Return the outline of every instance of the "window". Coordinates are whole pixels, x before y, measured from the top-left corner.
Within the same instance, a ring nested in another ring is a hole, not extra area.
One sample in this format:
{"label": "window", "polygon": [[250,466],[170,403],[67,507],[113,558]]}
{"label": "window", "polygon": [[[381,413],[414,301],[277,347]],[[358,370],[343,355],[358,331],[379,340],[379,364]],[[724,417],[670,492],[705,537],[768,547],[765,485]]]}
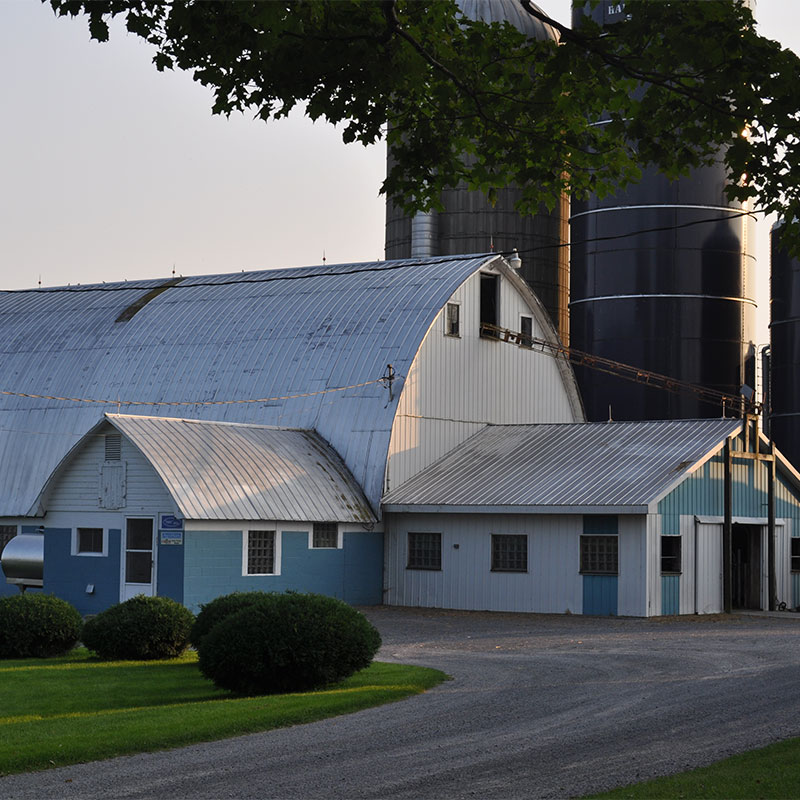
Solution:
{"label": "window", "polygon": [[250,575],[269,574],[277,574],[276,568],[276,532],[272,530],[249,530],[247,534],[247,549],[246,574]]}
{"label": "window", "polygon": [[460,337],[460,305],[457,303],[447,303],[445,311],[445,335],[456,337]]}
{"label": "window", "polygon": [[585,574],[599,574],[614,575],[618,574],[618,536],[582,535],[580,539],[580,573]]}
{"label": "window", "polygon": [[499,277],[492,274],[480,273],[480,336],[487,338],[497,338],[497,333],[490,330],[484,330],[484,325],[499,326],[498,302],[499,284]]}
{"label": "window", "polygon": [[7,543],[17,535],[17,525],[0,525],[0,557]]}
{"label": "window", "polygon": [[441,570],[441,533],[431,532],[408,532],[408,556],[407,569]]}
{"label": "window", "polygon": [[312,545],[313,548],[338,548],[338,524],[335,522],[313,522]]}
{"label": "window", "polygon": [[681,553],[681,537],[674,535],[665,535],[661,537],[661,570],[662,574],[678,574],[682,572]]}
{"label": "window", "polygon": [[791,538],[791,572],[800,572],[800,538]]}
{"label": "window", "polygon": [[520,341],[520,345],[524,347],[532,347],[533,342],[532,333],[533,332],[532,317],[523,315],[520,318],[520,330],[521,336]]}
{"label": "window", "polygon": [[526,535],[501,535],[491,534],[491,570],[509,572],[528,572],[528,543]]}
{"label": "window", "polygon": [[103,528],[78,527],[74,532],[73,537],[72,555],[87,555],[98,556],[105,555],[105,541]]}

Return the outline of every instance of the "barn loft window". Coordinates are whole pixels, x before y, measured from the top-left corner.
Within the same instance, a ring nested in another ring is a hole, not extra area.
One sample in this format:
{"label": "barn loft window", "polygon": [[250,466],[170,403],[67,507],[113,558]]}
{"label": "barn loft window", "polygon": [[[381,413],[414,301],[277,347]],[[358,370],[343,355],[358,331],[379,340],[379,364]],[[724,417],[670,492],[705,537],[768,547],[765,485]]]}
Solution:
{"label": "barn loft window", "polygon": [[791,539],[791,572],[800,572],[800,538],[795,537]]}
{"label": "barn loft window", "polygon": [[682,570],[681,561],[681,537],[673,535],[665,535],[661,537],[661,574],[680,574]]}
{"label": "barn loft window", "polygon": [[455,337],[460,337],[460,305],[457,303],[447,303],[445,311],[445,335]]}
{"label": "barn loft window", "polygon": [[532,335],[533,329],[533,321],[531,316],[522,315],[520,318],[520,335],[521,333],[520,345],[528,348],[532,347],[533,341]]}
{"label": "barn loft window", "polygon": [[524,535],[503,535],[491,534],[491,570],[506,572],[528,572],[528,537]]}
{"label": "barn loft window", "polygon": [[104,555],[104,532],[103,528],[96,528],[80,527],[76,529],[74,540],[73,554],[78,555]]}
{"label": "barn loft window", "polygon": [[246,574],[251,575],[277,574],[276,565],[276,530],[248,530],[246,538]]}
{"label": "barn loft window", "polygon": [[105,461],[119,461],[121,458],[121,444],[122,438],[121,434],[109,434],[105,436]]}
{"label": "barn loft window", "polygon": [[497,338],[497,333],[483,327],[487,325],[499,326],[499,276],[486,273],[480,273],[480,335],[485,338]]}
{"label": "barn loft window", "polygon": [[0,557],[5,547],[12,538],[17,535],[17,525],[0,525]]}
{"label": "barn loft window", "polygon": [[585,574],[618,575],[618,536],[581,535],[580,540],[580,573]]}
{"label": "barn loft window", "polygon": [[335,522],[313,522],[312,545],[313,548],[327,548],[334,549],[338,547],[338,524]]}
{"label": "barn loft window", "polygon": [[408,532],[408,557],[407,568],[423,570],[441,570],[441,533],[435,532]]}

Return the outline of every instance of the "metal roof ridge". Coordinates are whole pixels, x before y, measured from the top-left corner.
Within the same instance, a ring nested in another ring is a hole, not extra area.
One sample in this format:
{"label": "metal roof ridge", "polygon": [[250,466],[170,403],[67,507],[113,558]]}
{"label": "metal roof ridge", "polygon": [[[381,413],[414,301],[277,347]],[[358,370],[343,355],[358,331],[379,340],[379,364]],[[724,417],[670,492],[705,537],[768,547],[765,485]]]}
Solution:
{"label": "metal roof ridge", "polygon": [[104,416],[111,421],[118,419],[152,420],[158,422],[181,422],[202,425],[212,425],[245,428],[250,429],[261,429],[277,431],[285,431],[305,433],[312,433],[319,436],[318,432],[312,428],[306,428],[275,426],[253,423],[244,423],[227,421],[205,420],[182,417],[169,417],[152,415],[123,414],[110,412],[106,412]]}

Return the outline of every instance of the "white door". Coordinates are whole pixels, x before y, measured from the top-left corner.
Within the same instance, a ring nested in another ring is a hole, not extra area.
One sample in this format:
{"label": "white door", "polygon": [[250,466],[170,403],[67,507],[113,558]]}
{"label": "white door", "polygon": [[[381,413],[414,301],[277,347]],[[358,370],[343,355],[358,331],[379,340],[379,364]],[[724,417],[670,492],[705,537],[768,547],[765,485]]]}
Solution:
{"label": "white door", "polygon": [[154,518],[127,518],[122,551],[122,577],[121,602],[139,594],[150,596],[155,595],[155,567],[156,551],[154,537]]}
{"label": "white door", "polygon": [[723,586],[722,541],[723,525],[719,523],[705,523],[697,521],[695,529],[695,534],[697,538],[695,545],[696,558],[695,571],[695,583],[696,613],[701,614],[721,613],[723,609]]}

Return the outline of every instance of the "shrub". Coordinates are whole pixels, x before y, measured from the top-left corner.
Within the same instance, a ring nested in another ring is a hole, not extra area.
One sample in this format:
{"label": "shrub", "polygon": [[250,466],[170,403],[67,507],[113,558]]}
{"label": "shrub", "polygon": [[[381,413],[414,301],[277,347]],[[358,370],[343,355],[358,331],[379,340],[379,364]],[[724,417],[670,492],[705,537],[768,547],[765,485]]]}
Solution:
{"label": "shrub", "polygon": [[86,621],[82,636],[83,643],[101,658],[107,660],[144,660],[174,658],[182,654],[188,645],[190,632],[194,617],[188,609],[170,598],[138,595],[122,603],[116,604]]}
{"label": "shrub", "polygon": [[379,633],[363,615],[342,601],[316,594],[289,593],[268,593],[250,605],[222,619],[202,639],[198,652],[200,671],[219,687],[243,694],[268,694],[311,690],[339,681],[369,665],[381,642]]}
{"label": "shrub", "polygon": [[203,639],[216,624],[226,617],[264,598],[267,593],[260,591],[236,592],[231,594],[220,596],[208,603],[202,605],[191,630],[190,641],[195,648],[199,648]]}
{"label": "shrub", "polygon": [[42,658],[63,654],[73,648],[80,638],[82,622],[81,614],[69,603],[52,595],[37,593],[24,593],[0,599],[0,659],[33,657]]}

